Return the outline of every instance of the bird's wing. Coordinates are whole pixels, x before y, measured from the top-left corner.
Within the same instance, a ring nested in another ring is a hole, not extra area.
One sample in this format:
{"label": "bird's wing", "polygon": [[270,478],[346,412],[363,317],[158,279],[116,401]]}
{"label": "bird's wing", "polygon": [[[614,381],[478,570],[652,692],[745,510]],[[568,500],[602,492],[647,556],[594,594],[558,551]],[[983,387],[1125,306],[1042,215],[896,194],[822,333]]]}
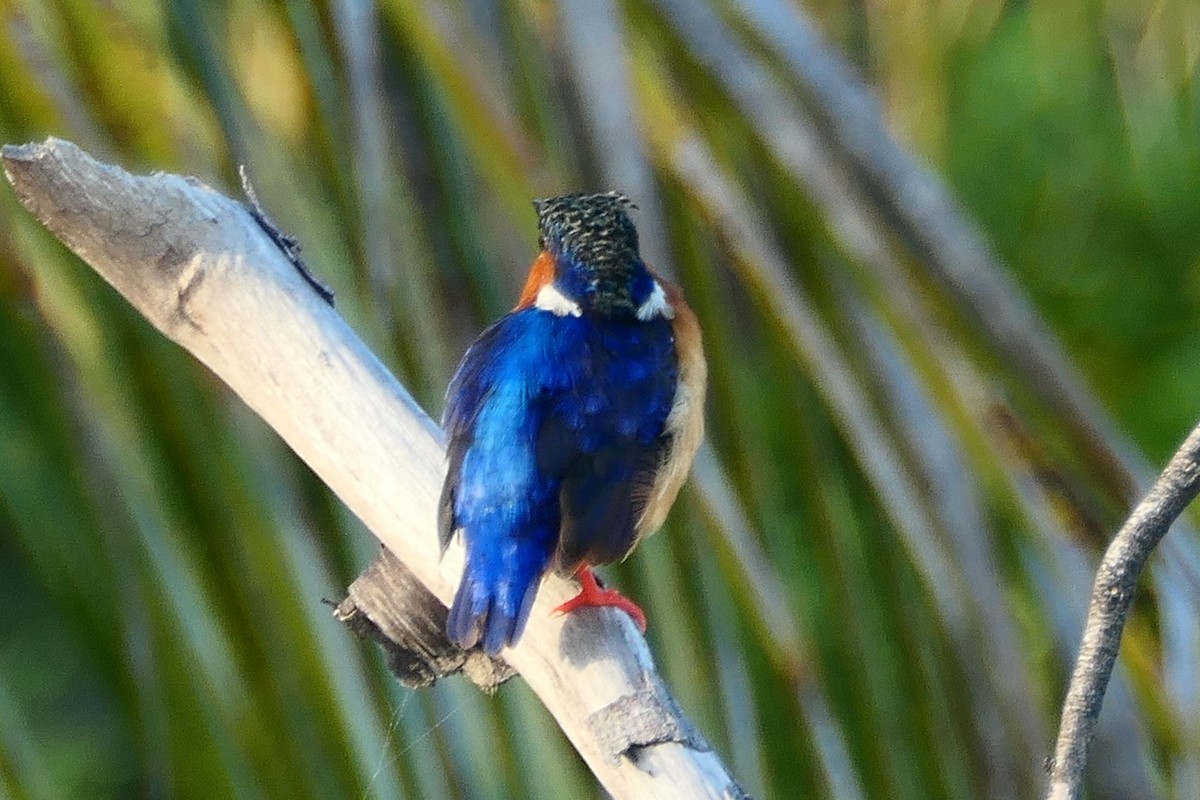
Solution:
{"label": "bird's wing", "polygon": [[[457,529],[466,523],[459,517],[467,511],[482,512],[486,507],[511,501],[514,529],[548,497],[556,497],[560,478],[574,454],[570,441],[561,452],[562,462],[548,463],[538,458],[537,447],[551,401],[579,382],[580,364],[570,356],[578,349],[577,320],[564,320],[544,311],[528,309],[511,312],[486,329],[468,350],[448,388],[443,427],[447,439],[448,469],[439,504],[439,541],[444,551]],[[473,492],[465,505],[459,494],[469,489]]]}
{"label": "bird's wing", "polygon": [[677,360],[671,323],[663,319],[610,324],[595,331],[581,357],[589,361],[579,383],[557,397],[542,421],[537,448],[539,462],[561,470],[560,506],[563,515],[556,567],[563,572],[574,570],[580,563],[601,564],[623,559],[637,542],[637,524],[653,494],[654,480],[672,443],[665,426],[676,394]]}
{"label": "bird's wing", "polygon": [[461,478],[463,461],[473,440],[476,420],[494,386],[502,366],[505,342],[512,334],[509,314],[485,329],[467,351],[447,389],[442,425],[447,441],[448,470],[439,501],[438,525],[440,548],[445,551],[458,527],[455,511],[456,496]]}
{"label": "bird's wing", "polygon": [[560,492],[562,519],[556,566],[563,572],[572,572],[581,564],[606,564],[622,559],[633,549],[637,539],[637,520],[642,516],[652,489],[655,475],[669,441],[661,437],[648,444],[629,444],[606,448],[591,457],[577,461],[574,469],[565,475]]}

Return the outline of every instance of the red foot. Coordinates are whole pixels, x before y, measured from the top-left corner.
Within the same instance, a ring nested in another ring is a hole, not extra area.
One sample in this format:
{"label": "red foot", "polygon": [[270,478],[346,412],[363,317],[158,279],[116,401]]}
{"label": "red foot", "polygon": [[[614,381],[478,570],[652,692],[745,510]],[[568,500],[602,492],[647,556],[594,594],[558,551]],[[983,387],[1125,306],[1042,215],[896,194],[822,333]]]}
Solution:
{"label": "red foot", "polygon": [[641,632],[645,633],[647,626],[645,614],[635,603],[614,589],[601,589],[591,568],[586,565],[581,567],[576,574],[582,585],[581,593],[555,608],[555,613],[567,613],[585,606],[612,606],[625,611],[633,620]]}

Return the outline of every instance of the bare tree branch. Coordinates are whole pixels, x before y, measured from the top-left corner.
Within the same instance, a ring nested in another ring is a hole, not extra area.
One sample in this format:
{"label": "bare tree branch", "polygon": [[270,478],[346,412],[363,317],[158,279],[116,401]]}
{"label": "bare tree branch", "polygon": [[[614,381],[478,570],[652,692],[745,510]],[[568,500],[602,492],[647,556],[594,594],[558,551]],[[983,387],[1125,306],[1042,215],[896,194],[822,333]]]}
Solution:
{"label": "bare tree branch", "polygon": [[[243,206],[191,179],[161,174],[142,178],[97,162],[70,143],[51,139],[44,143],[3,148],[4,169],[24,205],[162,331],[214,371],[293,448],[387,547],[429,594],[444,605],[452,598],[464,555],[457,544],[441,558],[434,530],[435,506],[445,462],[441,432],[346,324],[303,279]],[[740,797],[744,794],[683,715],[658,676],[645,643],[625,614],[609,610],[559,617],[549,612],[574,592],[571,583],[551,575],[543,584],[529,625],[519,644],[502,652],[505,661],[521,674],[613,797],[697,798]]]}
{"label": "bare tree branch", "polygon": [[1133,511],[1108,548],[1097,572],[1079,655],[1066,698],[1055,753],[1050,766],[1050,785],[1047,797],[1053,800],[1075,800],[1081,795],[1083,774],[1087,751],[1095,730],[1105,692],[1117,657],[1124,625],[1130,610],[1137,581],[1149,556],[1175,520],[1200,490],[1200,429],[1198,425],[1170,461],[1149,492]]}

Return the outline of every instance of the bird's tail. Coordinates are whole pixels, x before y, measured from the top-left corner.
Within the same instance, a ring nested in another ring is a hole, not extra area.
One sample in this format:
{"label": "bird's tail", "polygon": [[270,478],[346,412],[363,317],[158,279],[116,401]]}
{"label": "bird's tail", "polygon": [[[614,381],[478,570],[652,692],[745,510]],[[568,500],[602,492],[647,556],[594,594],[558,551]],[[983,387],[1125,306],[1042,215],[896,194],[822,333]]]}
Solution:
{"label": "bird's tail", "polygon": [[462,579],[451,607],[447,623],[447,634],[451,641],[466,650],[481,643],[484,650],[493,656],[519,638],[526,624],[548,560],[547,555],[531,542],[499,549],[501,553],[492,552],[495,548],[475,547],[468,541],[467,560]]}

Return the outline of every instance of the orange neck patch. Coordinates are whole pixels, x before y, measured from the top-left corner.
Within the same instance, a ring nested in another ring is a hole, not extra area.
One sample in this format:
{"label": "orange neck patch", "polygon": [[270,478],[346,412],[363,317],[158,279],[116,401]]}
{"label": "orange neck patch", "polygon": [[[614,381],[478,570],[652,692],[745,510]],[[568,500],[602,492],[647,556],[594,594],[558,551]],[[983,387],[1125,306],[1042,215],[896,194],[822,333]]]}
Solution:
{"label": "orange neck patch", "polygon": [[514,310],[518,311],[532,306],[542,288],[555,280],[556,274],[555,263],[552,255],[547,251],[543,250],[534,261],[517,304]]}

